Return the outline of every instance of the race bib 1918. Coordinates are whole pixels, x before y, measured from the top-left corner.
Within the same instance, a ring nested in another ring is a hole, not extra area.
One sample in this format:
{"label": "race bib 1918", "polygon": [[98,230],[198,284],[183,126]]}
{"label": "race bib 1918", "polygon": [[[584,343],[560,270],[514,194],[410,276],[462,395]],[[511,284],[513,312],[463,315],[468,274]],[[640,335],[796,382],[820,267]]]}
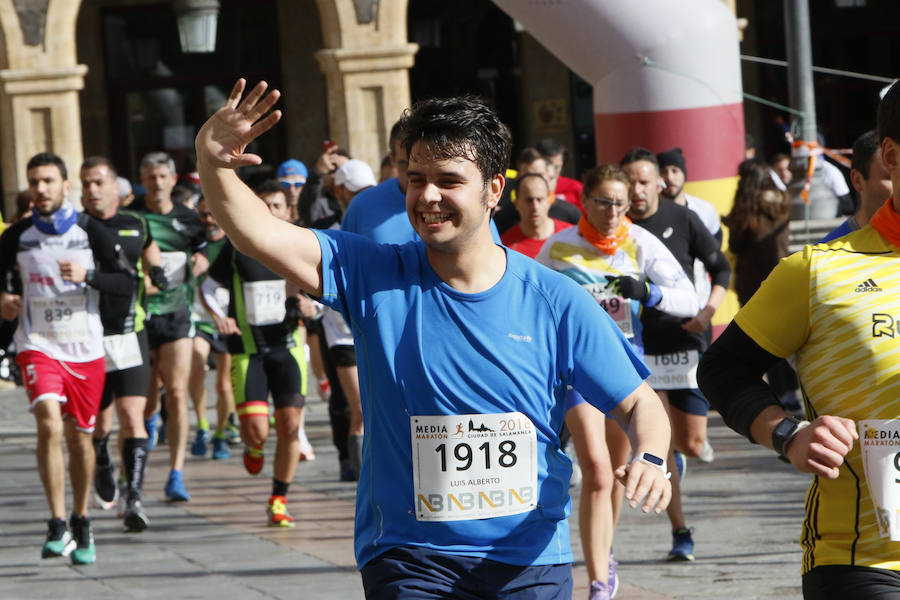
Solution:
{"label": "race bib 1918", "polygon": [[632,338],[634,334],[630,301],[620,296],[613,294],[607,289],[606,284],[596,283],[583,284],[583,286],[595,299],[599,303],[615,322],[622,332],[628,338]]}
{"label": "race bib 1918", "polygon": [[858,421],[861,454],[870,497],[874,505],[880,536],[895,541],[900,541],[900,418],[886,420],[862,420]]}
{"label": "race bib 1918", "polygon": [[698,388],[696,372],[700,356],[698,350],[689,350],[669,354],[645,356],[645,362],[652,374],[647,378],[647,383],[654,389],[661,390]]}
{"label": "race bib 1918", "polygon": [[530,419],[519,412],[506,413],[411,417],[411,432],[416,519],[420,521],[447,521],[481,519],[517,514],[534,510],[537,499],[537,446],[536,431]]}
{"label": "race bib 1918", "polygon": [[286,287],[284,280],[273,280],[269,281],[243,282],[243,290],[248,322],[252,325],[259,326],[280,323],[284,320],[285,314]]}
{"label": "race bib 1918", "polygon": [[76,343],[87,341],[89,336],[86,303],[86,296],[82,294],[76,295],[63,295],[50,298],[46,297],[30,297],[30,307],[33,332],[47,339],[59,344]]}

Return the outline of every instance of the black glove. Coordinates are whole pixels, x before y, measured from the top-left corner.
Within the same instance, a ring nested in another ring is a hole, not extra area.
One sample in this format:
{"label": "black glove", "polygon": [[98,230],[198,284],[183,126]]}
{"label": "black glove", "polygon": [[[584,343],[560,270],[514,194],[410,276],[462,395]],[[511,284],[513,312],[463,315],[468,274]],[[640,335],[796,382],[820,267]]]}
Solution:
{"label": "black glove", "polygon": [[154,266],[149,269],[148,275],[154,286],[161,290],[165,290],[169,284],[164,270],[159,266]]}
{"label": "black glove", "polygon": [[299,306],[299,300],[295,297],[290,297],[285,300],[285,315],[283,323],[291,332],[298,328],[299,321],[303,319],[303,316]]}
{"label": "black glove", "polygon": [[650,295],[649,285],[631,276],[622,276],[616,277],[608,275],[606,277],[608,282],[607,287],[614,293],[625,298],[634,299],[644,303],[649,299]]}

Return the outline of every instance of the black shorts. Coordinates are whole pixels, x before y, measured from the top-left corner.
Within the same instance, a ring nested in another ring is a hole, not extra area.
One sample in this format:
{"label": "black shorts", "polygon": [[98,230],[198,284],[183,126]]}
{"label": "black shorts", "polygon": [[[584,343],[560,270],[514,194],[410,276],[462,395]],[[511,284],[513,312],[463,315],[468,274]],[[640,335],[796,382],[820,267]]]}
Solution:
{"label": "black shorts", "polygon": [[336,367],[347,367],[356,366],[357,364],[355,353],[355,347],[351,345],[338,345],[328,348],[328,355],[330,359]]}
{"label": "black shorts", "polygon": [[190,318],[190,313],[186,310],[158,315],[149,315],[145,322],[145,328],[148,334],[149,347],[154,350],[166,343],[172,342],[180,339],[194,337],[194,328]]}
{"label": "black shorts", "polygon": [[138,342],[143,359],[143,363],[134,367],[107,372],[105,381],[100,410],[104,410],[113,403],[114,399],[129,396],[146,396],[149,387],[150,371],[148,336],[146,329],[137,333]]}
{"label": "black shorts", "polygon": [[686,388],[688,389],[665,390],[668,395],[670,405],[685,413],[698,416],[707,416],[710,406],[709,402],[702,393],[699,388]]}
{"label": "black shorts", "polygon": [[900,572],[878,568],[844,565],[825,565],[814,568],[801,577],[804,600],[842,600],[850,598],[888,600],[900,600]]}
{"label": "black shorts", "polygon": [[245,417],[264,414],[268,415],[267,396],[271,393],[275,409],[290,407],[303,407],[305,403],[306,385],[306,365],[303,346],[295,346],[294,348],[274,350],[263,354],[244,354],[232,355],[231,377],[238,417]]}
{"label": "black shorts", "polygon": [[227,344],[224,338],[219,333],[211,334],[200,327],[196,328],[195,337],[200,337],[204,339],[209,343],[212,353],[217,354],[227,354],[228,352]]}

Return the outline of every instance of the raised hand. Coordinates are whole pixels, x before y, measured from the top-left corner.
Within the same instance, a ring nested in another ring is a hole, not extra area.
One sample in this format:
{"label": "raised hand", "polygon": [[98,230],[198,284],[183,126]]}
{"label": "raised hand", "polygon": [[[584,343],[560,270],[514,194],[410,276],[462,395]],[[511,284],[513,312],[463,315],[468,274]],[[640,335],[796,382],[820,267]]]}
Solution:
{"label": "raised hand", "polygon": [[261,81],[241,100],[247,82],[242,77],[235,84],[225,105],[212,115],[201,128],[195,140],[198,162],[214,167],[234,169],[244,166],[261,164],[262,160],[258,155],[243,152],[247,145],[272,127],[280,120],[282,113],[278,110],[269,112],[281,96],[279,90],[273,90],[264,96],[268,86],[265,81]]}

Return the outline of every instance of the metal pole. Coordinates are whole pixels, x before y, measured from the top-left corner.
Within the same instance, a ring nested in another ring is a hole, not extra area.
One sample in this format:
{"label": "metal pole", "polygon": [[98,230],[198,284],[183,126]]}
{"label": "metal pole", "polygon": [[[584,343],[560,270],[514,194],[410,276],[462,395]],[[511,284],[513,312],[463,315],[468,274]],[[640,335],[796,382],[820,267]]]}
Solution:
{"label": "metal pole", "polygon": [[[784,0],[785,34],[790,103],[793,109],[800,111],[803,115],[796,115],[791,127],[795,141],[817,142],[817,125],[813,76],[809,6],[809,0]],[[811,219],[834,219],[838,212],[838,200],[824,182],[823,167],[824,156],[818,156],[815,161],[815,168],[811,178],[809,191],[805,194],[807,201],[802,200],[809,166],[810,150],[806,145],[792,148],[792,158],[794,178],[789,186],[792,219],[799,217],[796,210],[801,209],[802,217],[806,220],[808,237]]]}
{"label": "metal pole", "polygon": [[790,105],[794,108],[805,113],[806,117],[795,117],[800,121],[794,129],[794,134],[799,140],[812,141],[817,140],[815,98],[812,71],[812,59],[809,8],[808,0],[784,0],[785,33]]}

